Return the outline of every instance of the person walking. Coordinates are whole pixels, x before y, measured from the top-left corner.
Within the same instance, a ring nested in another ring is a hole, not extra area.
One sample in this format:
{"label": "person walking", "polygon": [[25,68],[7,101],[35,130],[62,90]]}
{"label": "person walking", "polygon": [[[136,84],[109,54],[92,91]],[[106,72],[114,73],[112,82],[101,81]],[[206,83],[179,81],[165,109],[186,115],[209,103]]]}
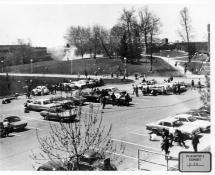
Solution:
{"label": "person walking", "polygon": [[125,102],[126,106],[129,106],[130,97],[128,93],[126,93],[125,98]]}
{"label": "person walking", "polygon": [[191,82],[191,89],[194,89],[195,84],[193,79]]}
{"label": "person walking", "polygon": [[4,129],[5,131],[5,135],[6,137],[9,136],[10,129],[9,122],[6,118],[3,123]]}
{"label": "person walking", "polygon": [[133,96],[135,92],[135,87],[133,83],[132,85],[132,92]]}
{"label": "person walking", "polygon": [[200,142],[199,143],[199,138],[197,134],[194,134],[192,140],[192,144],[194,151],[194,152],[198,152],[198,145]]}
{"label": "person walking", "polygon": [[164,150],[166,155],[168,155],[170,153],[169,148],[170,146],[168,137],[164,137],[163,142],[161,144],[161,150],[163,151]]}
{"label": "person walking", "polygon": [[113,107],[116,103],[116,97],[114,93],[114,91],[111,95],[112,103]]}
{"label": "person walking", "polygon": [[139,96],[138,91],[138,86],[136,84],[135,91],[136,97],[138,97]]}
{"label": "person walking", "polygon": [[198,86],[200,90],[201,88],[201,82],[199,77]]}
{"label": "person walking", "polygon": [[106,100],[105,96],[102,96],[102,109],[105,109],[106,101]]}
{"label": "person walking", "polygon": [[181,131],[180,130],[176,130],[176,134],[175,132],[176,136],[175,136],[178,141],[179,145],[182,146],[182,145],[186,148],[188,147],[186,146],[184,141],[184,137]]}

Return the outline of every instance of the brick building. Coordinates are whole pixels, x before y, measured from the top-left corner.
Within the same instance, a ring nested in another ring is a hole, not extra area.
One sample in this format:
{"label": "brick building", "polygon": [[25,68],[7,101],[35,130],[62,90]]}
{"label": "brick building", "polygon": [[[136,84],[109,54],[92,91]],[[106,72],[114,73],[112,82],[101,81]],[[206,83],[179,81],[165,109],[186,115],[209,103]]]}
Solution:
{"label": "brick building", "polygon": [[22,64],[26,64],[30,63],[31,58],[33,61],[34,62],[51,60],[52,59],[51,57],[47,52],[47,48],[45,47],[32,47],[28,45],[0,45],[0,62],[7,66]]}

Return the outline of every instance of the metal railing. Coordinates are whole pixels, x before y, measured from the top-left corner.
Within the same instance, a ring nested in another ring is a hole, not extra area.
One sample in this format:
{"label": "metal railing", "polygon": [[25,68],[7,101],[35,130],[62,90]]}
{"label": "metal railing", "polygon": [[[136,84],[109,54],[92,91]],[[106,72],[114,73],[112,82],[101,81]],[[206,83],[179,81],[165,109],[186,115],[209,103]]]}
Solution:
{"label": "metal railing", "polygon": [[[169,161],[178,161],[178,158],[167,155],[159,152],[147,150],[145,149],[138,149],[138,170],[146,170],[146,169],[141,167],[141,162],[145,162],[155,165],[159,166],[166,167],[167,172],[168,171],[173,170],[171,171],[175,170],[178,170],[178,167],[174,166],[170,166],[169,163]],[[145,153],[146,155],[146,153],[150,155],[151,155],[151,156],[143,158],[140,156]],[[159,157],[160,155],[162,161],[160,164],[157,160],[156,157],[153,157],[155,156]]]}

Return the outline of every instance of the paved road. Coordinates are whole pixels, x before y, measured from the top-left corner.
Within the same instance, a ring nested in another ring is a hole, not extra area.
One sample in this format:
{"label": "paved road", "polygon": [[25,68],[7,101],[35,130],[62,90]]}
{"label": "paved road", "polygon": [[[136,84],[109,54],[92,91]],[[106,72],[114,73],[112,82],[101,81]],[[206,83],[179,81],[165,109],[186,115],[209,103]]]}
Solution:
{"label": "paved road", "polygon": [[[123,143],[126,145],[126,149],[123,155],[117,155],[124,158],[124,163],[118,167],[120,170],[137,169],[137,148],[145,148],[156,151],[160,151],[160,143],[150,142],[148,136],[147,132],[145,129],[145,124],[171,115],[200,107],[201,105],[198,92],[189,90],[189,91],[181,95],[159,96],[147,96],[133,97],[133,104],[129,107],[120,107],[109,105],[107,107],[104,111],[104,124],[106,125],[111,123],[113,124],[112,137],[115,143]],[[38,151],[39,145],[36,136],[36,128],[38,128],[39,135],[43,137],[47,135],[49,131],[49,122],[43,120],[41,116],[37,112],[23,113],[23,104],[26,100],[24,96],[19,99],[13,101],[9,104],[0,104],[1,114],[14,114],[24,116],[23,118],[28,121],[28,126],[26,131],[14,133],[11,137],[0,139],[0,170],[32,170],[33,160],[29,157],[32,150],[36,152]],[[121,89],[125,89],[125,85],[117,85]],[[88,105],[86,105],[83,110],[88,110]],[[126,89],[130,89],[129,85]],[[55,121],[50,123],[56,123]]]}

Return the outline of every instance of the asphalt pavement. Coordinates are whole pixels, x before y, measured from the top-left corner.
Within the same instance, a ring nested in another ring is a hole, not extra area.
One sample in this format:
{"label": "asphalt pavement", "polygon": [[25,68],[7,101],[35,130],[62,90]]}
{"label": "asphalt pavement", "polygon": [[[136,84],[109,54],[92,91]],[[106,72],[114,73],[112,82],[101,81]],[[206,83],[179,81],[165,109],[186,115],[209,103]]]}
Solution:
{"label": "asphalt pavement", "polygon": [[[194,90],[188,90],[187,92],[180,95],[156,96],[142,96],[136,97],[131,95],[133,99],[132,103],[129,107],[123,106],[118,107],[118,106],[107,105],[102,116],[104,116],[103,121],[105,125],[112,124],[113,126],[111,135],[114,143],[119,144],[123,143],[126,147],[124,154],[118,153],[114,153],[119,157],[124,159],[123,164],[119,165],[119,170],[137,170],[137,149],[146,149],[157,152],[161,152],[160,144],[149,141],[149,135],[145,128],[145,124],[179,113],[189,111],[187,110],[199,108],[201,104],[198,91]],[[0,104],[1,114],[12,114],[22,116],[23,119],[28,121],[28,125],[26,131],[12,133],[9,137],[0,139],[0,143],[1,147],[0,152],[0,170],[33,170],[32,166],[34,162],[30,156],[32,155],[32,151],[37,152],[39,151],[39,146],[36,134],[36,128],[41,138],[42,137],[46,136],[50,130],[49,127],[50,123],[58,123],[51,121],[44,121],[38,112],[24,113],[24,107],[23,105],[26,100],[24,96],[22,96],[8,104]],[[112,86],[116,86],[120,89],[125,89],[132,93],[132,86],[131,85],[110,85]],[[88,111],[89,105],[83,107],[83,111]],[[94,104],[95,106],[99,106],[101,104]],[[41,98],[40,96],[35,98]]]}

